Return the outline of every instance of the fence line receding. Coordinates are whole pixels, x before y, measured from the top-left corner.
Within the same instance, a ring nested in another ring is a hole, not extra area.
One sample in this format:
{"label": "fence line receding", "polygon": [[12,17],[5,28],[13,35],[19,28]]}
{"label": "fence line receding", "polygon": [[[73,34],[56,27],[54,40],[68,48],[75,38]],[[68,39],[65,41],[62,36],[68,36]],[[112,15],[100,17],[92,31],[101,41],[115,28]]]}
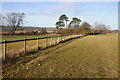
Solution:
{"label": "fence line receding", "polygon": [[23,55],[27,53],[28,52],[32,51],[33,50],[39,50],[39,49],[48,47],[59,43],[62,41],[65,41],[69,39],[83,36],[85,35],[64,35],[60,36],[54,36],[46,37],[42,37],[38,38],[40,37],[28,39],[25,38],[20,40],[13,40],[7,41],[5,40],[1,42],[0,41],[0,45],[2,45],[2,54],[1,58],[4,60],[9,57],[12,58],[13,57],[17,57],[23,54]]}

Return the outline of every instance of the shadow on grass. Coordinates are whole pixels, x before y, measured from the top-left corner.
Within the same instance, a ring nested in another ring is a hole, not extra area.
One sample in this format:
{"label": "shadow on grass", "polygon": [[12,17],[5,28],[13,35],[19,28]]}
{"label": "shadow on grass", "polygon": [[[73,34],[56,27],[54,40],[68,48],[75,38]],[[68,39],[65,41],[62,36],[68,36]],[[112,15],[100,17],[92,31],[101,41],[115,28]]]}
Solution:
{"label": "shadow on grass", "polygon": [[[43,48],[38,48],[38,50],[32,50],[32,51],[30,51],[25,54],[21,53],[21,55],[19,57],[14,57],[14,58],[7,58],[7,59],[2,61],[3,62],[3,64],[7,64],[8,62],[9,64],[15,64],[19,62],[20,65],[21,63],[23,64],[26,63],[32,60],[32,59],[34,59],[40,56],[39,54],[42,54],[42,52],[44,52],[44,54],[47,54],[56,50],[64,46],[57,46],[57,45],[66,45],[73,41],[71,41],[78,38],[81,38],[85,36],[77,37],[76,38],[71,38],[63,41],[60,41],[59,43],[49,46]],[[48,49],[51,49],[52,48],[52,50],[49,51]],[[45,53],[44,51],[46,51]],[[36,54],[37,52],[38,54]],[[66,42],[68,42],[66,43]],[[28,58],[26,59],[26,58]],[[86,36],[86,35],[85,35]],[[57,46],[57,47],[56,47]],[[20,62],[19,61],[20,61]]]}
{"label": "shadow on grass", "polygon": [[2,69],[2,73],[5,75],[9,72],[19,67],[21,67],[25,65],[31,61],[37,59],[38,57],[47,55],[47,54],[59,49],[59,48],[64,47],[64,46],[69,44],[70,43],[75,39],[79,38],[81,37],[77,37],[75,38],[67,39],[67,40],[59,42],[59,43],[43,48],[39,48],[38,50],[33,50],[29,52],[28,52],[25,54],[23,54],[18,57],[12,58],[8,58],[5,60],[3,60]]}

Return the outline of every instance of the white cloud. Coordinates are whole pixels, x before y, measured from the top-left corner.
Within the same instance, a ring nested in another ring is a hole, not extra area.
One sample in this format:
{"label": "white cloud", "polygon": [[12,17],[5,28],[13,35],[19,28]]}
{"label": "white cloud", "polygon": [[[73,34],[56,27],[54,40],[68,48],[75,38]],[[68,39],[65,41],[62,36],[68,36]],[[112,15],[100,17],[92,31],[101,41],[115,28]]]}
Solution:
{"label": "white cloud", "polygon": [[52,5],[48,5],[43,8],[45,9],[41,9],[41,8],[38,10],[34,10],[34,12],[27,12],[28,15],[43,15],[52,16],[59,15],[59,14],[68,12],[72,11],[74,7],[73,8],[74,4],[73,2],[59,2],[59,3]]}

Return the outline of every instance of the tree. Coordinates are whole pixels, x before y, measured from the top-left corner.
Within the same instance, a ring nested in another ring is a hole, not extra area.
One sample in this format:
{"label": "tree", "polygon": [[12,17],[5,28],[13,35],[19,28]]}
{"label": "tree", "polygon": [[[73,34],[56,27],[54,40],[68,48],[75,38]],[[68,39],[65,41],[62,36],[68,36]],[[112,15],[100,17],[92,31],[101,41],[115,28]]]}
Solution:
{"label": "tree", "polygon": [[10,30],[11,30],[12,34],[15,34],[15,32],[17,29],[17,28],[22,26],[24,22],[24,20],[23,20],[25,16],[25,14],[23,13],[10,13],[6,15],[5,19],[6,23],[5,21],[7,27],[8,25]]}
{"label": "tree", "polygon": [[80,27],[76,27],[71,30],[73,30],[73,34],[80,34],[81,32]]}
{"label": "tree", "polygon": [[5,17],[1,14],[0,15],[0,25],[3,26],[4,26],[4,22],[5,22],[4,19],[5,21]]}
{"label": "tree", "polygon": [[94,24],[94,29],[96,33],[107,33],[107,30],[108,32],[110,28],[107,26],[103,24],[94,23],[96,24]]}
{"label": "tree", "polygon": [[73,25],[73,21],[71,21],[68,26],[69,28],[73,28],[74,24]]}
{"label": "tree", "polygon": [[74,27],[78,27],[81,21],[81,20],[75,17],[73,19]]}
{"label": "tree", "polygon": [[83,22],[81,26],[80,27],[80,28],[82,32],[83,33],[87,34],[91,33],[91,25],[89,23],[85,22]]}
{"label": "tree", "polygon": [[79,27],[81,20],[75,17],[73,18],[72,19],[72,20],[69,25],[70,29],[71,28]]}
{"label": "tree", "polygon": [[67,16],[64,14],[60,16],[59,19],[60,21],[64,22],[65,20],[66,26],[67,29],[67,22],[69,21]]}
{"label": "tree", "polygon": [[56,21],[56,26],[57,30],[59,28],[61,28],[65,26],[64,22],[60,21],[59,21],[57,23]]}

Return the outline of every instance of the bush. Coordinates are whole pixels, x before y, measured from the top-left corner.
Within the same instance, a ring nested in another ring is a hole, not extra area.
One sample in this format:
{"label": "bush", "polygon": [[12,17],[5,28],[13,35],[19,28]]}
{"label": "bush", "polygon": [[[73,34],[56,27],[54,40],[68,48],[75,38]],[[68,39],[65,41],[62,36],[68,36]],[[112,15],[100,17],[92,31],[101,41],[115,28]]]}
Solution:
{"label": "bush", "polygon": [[75,27],[74,29],[73,27],[73,34],[80,34],[80,30],[81,31],[79,27]]}
{"label": "bush", "polygon": [[43,34],[43,35],[47,34],[47,31],[45,30],[39,30],[39,34]]}
{"label": "bush", "polygon": [[23,34],[28,35],[37,35],[38,33],[38,31],[34,31],[31,30],[27,31]]}
{"label": "bush", "polygon": [[72,29],[68,28],[64,29],[63,33],[64,31],[64,34],[73,34],[73,33]]}

